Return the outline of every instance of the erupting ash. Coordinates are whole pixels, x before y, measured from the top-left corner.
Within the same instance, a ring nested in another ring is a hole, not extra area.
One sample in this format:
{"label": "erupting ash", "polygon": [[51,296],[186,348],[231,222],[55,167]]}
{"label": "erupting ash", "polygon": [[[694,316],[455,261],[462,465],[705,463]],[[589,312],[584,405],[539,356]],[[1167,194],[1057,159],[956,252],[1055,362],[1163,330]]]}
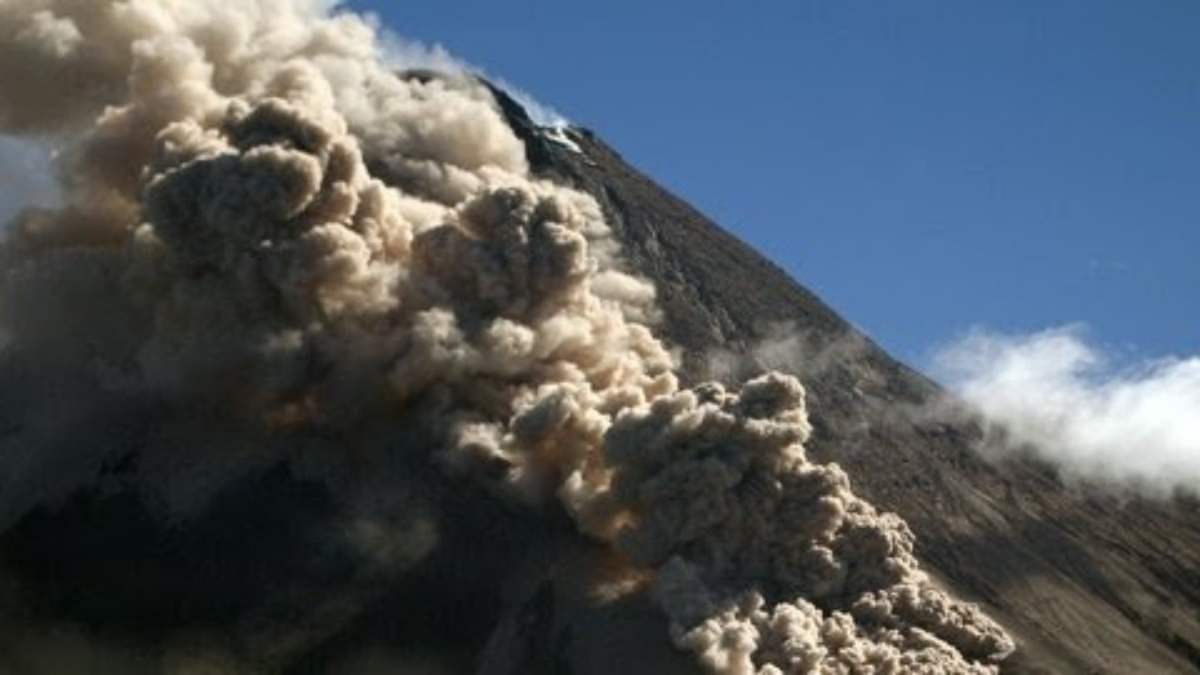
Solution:
{"label": "erupting ash", "polygon": [[[24,485],[62,472],[63,396],[48,393],[68,391],[73,410],[139,396],[174,402],[252,428],[302,436],[371,430],[379,419],[400,420],[438,440],[429,461],[532,518],[563,508],[587,536],[612,548],[635,578],[649,579],[674,643],[714,673],[889,672],[993,672],[1014,645],[1001,629],[972,606],[951,600],[919,572],[908,526],[855,497],[841,468],[809,461],[802,446],[809,434],[803,387],[792,377],[769,373],[731,392],[714,383],[681,390],[671,349],[653,336],[654,288],[620,270],[619,252],[593,198],[530,176],[522,144],[504,122],[488,89],[468,73],[405,74],[385,60],[371,23],[318,1],[7,0],[0,10],[0,131],[55,138],[61,144],[62,208],[28,210],[17,218],[1,252],[0,323],[7,426],[18,430],[0,440],[0,461],[11,465],[0,480],[0,522],[9,522],[33,507]],[[418,557],[436,544],[436,534],[406,525],[397,537],[420,540],[398,552],[383,545],[379,564]],[[18,386],[15,372],[32,372],[56,385]],[[366,540],[377,541],[367,512]]]}

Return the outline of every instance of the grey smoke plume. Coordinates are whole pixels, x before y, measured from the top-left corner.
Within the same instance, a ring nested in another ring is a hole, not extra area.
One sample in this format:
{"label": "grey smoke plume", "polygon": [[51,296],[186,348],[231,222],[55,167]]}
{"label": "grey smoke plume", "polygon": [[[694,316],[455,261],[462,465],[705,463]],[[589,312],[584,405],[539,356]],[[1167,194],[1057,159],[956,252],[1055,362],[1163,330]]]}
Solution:
{"label": "grey smoke plume", "polygon": [[[7,336],[0,357],[5,423],[0,443],[0,526],[94,475],[105,453],[123,444],[119,428],[80,447],[70,436],[73,422],[109,418],[133,401],[166,401],[211,423],[159,416],[139,480],[177,522],[198,512],[223,479],[270,455],[237,429],[277,431],[324,452],[296,470],[335,486],[351,514],[342,537],[362,559],[361,588],[416,563],[438,546],[437,499],[400,486],[376,485],[337,466],[355,461],[396,462],[394,447],[365,433],[386,419],[434,436],[437,448],[423,459],[530,516],[565,509],[583,533],[619,553],[632,579],[650,579],[676,643],[712,672],[733,674],[863,670],[991,673],[1014,646],[997,624],[937,589],[918,569],[908,526],[857,498],[840,467],[809,462],[802,447],[809,434],[803,387],[790,375],[766,374],[731,392],[714,383],[680,390],[671,352],[645,322],[654,315],[652,286],[618,270],[618,249],[593,198],[530,176],[522,145],[503,120],[488,89],[467,73],[403,74],[371,23],[315,0],[259,0],[233,4],[211,0],[11,0],[0,9],[0,131],[63,138],[61,207],[23,212],[0,252],[0,329]],[[336,433],[357,437],[370,458],[338,461],[322,438]],[[183,465],[198,463],[200,482],[175,478]],[[313,610],[341,617],[348,610],[339,604]]]}
{"label": "grey smoke plume", "polygon": [[856,333],[848,333],[831,342],[823,339],[821,334],[799,327],[792,322],[778,322],[765,326],[762,338],[740,351],[717,350],[707,355],[707,372],[709,377],[724,382],[741,381],[768,371],[783,371],[805,378],[816,376],[837,365],[849,363],[866,352],[868,348],[865,338]]}
{"label": "grey smoke plume", "polygon": [[1148,360],[1124,366],[1119,358],[1088,342],[1081,326],[1068,326],[1022,336],[975,331],[938,352],[933,362],[946,381],[995,424],[993,437],[985,448],[995,452],[1020,450],[1030,452],[1061,467],[1067,474],[1163,495],[1178,489],[1194,492],[1200,490],[1200,361],[1197,357]]}

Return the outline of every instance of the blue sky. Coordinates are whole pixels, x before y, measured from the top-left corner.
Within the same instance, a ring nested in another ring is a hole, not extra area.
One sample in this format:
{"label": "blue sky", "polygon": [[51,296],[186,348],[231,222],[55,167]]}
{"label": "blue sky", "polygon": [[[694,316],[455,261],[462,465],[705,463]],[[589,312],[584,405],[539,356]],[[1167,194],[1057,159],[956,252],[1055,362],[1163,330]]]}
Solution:
{"label": "blue sky", "polygon": [[921,364],[933,348],[975,325],[1016,333],[1076,322],[1087,323],[1095,340],[1145,356],[1196,353],[1200,337],[1200,4],[1191,0],[966,2],[925,0],[727,3],[718,1],[563,3],[530,0],[403,3],[357,0],[350,6],[375,12],[400,35],[440,45],[529,91],[576,122],[595,129],[627,158],[768,255],[898,355]]}

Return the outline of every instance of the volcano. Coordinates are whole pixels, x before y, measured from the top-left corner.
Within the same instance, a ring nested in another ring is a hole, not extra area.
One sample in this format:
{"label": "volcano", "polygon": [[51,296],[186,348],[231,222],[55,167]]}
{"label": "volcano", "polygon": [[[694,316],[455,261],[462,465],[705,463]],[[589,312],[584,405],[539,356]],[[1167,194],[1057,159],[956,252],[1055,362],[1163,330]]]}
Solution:
{"label": "volcano", "polygon": [[[16,3],[0,12],[22,31],[0,30],[0,47],[23,56],[0,64],[0,87],[14,91],[39,58],[70,75],[0,101],[0,131],[69,131],[82,139],[65,158],[67,205],[23,213],[0,254],[0,674],[382,673],[499,675],[854,672],[1071,673],[1195,672],[1200,662],[1200,503],[1132,498],[1063,477],[1033,458],[983,459],[984,423],[937,384],[895,360],[767,259],[637,171],[593,132],[575,125],[539,125],[509,93],[471,74],[385,69],[362,47],[368,26],[290,10],[262,27],[235,13],[150,22],[50,2],[63,16]],[[310,41],[231,49],[226,41],[282,26]]]}

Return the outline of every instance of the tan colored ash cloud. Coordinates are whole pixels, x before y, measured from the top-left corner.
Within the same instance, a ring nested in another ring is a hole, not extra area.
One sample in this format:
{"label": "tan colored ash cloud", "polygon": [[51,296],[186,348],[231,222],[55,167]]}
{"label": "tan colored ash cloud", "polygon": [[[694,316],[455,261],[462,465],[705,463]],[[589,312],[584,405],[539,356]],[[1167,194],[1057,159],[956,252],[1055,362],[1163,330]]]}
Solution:
{"label": "tan colored ash cloud", "polygon": [[[1013,645],[997,624],[934,588],[919,571],[908,527],[857,498],[840,467],[809,462],[802,447],[809,433],[803,387],[793,377],[770,373],[729,392],[715,383],[681,391],[671,353],[645,322],[654,315],[652,285],[619,271],[615,246],[598,205],[588,196],[529,176],[523,149],[483,85],[462,71],[431,78],[398,76],[371,22],[316,1],[11,0],[0,7],[0,132],[48,134],[69,142],[61,160],[63,206],[22,214],[1,251],[0,323],[7,338],[4,356],[67,371],[97,392],[150,392],[263,424],[297,430],[345,427],[383,416],[412,416],[441,438],[438,466],[518,505],[562,504],[587,534],[616,548],[635,569],[650,571],[675,644],[717,674],[926,669],[930,672],[991,672]],[[413,557],[380,537],[368,516],[354,534],[382,559]]]}
{"label": "tan colored ash cloud", "polygon": [[620,415],[607,436],[607,455],[615,471],[612,492],[619,505],[632,511],[615,544],[640,564],[659,567],[655,593],[672,621],[672,635],[678,647],[692,650],[711,671],[731,674],[833,672],[989,672],[1014,648],[1011,639],[973,606],[955,601],[929,583],[913,555],[914,535],[897,515],[881,513],[852,493],[847,475],[836,465],[809,462],[801,445],[810,433],[801,385],[791,376],[768,374],[746,383],[738,393],[711,384],[660,399]]}

